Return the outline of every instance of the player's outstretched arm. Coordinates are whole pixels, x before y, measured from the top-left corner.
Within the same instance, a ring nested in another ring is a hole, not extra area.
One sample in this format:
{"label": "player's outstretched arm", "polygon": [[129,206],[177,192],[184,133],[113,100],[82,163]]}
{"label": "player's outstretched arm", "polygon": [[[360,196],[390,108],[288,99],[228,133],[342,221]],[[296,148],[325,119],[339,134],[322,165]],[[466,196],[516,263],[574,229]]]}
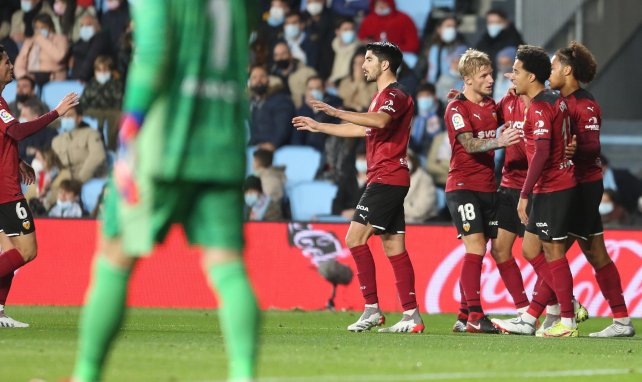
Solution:
{"label": "player's outstretched arm", "polygon": [[346,111],[335,108],[321,101],[309,99],[309,102],[315,110],[322,112],[332,117],[335,117],[353,124],[373,128],[385,128],[392,119],[392,118],[389,114],[382,112],[369,112],[363,113]]}
{"label": "player's outstretched arm", "polygon": [[307,117],[298,116],[293,118],[292,122],[295,128],[300,131],[308,131],[316,133],[323,133],[340,137],[366,137],[366,127],[350,123],[342,124],[331,124],[318,122],[311,118]]}
{"label": "player's outstretched arm", "polygon": [[494,139],[484,139],[474,138],[472,132],[465,132],[457,135],[457,139],[468,153],[476,153],[485,152],[512,145],[519,142],[521,138],[518,131],[513,128],[506,128],[501,133],[499,137]]}
{"label": "player's outstretched arm", "polygon": [[21,123],[15,123],[7,128],[6,134],[15,140],[19,141],[24,139],[45,128],[56,119],[66,113],[70,109],[78,105],[79,97],[77,93],[70,93],[63,98],[55,109],[43,115],[32,121]]}

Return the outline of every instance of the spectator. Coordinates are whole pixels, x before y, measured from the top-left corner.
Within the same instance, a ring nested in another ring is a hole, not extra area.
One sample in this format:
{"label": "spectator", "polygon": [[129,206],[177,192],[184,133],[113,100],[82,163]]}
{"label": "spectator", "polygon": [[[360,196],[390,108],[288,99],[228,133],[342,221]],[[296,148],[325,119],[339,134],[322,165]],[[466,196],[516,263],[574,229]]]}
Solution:
{"label": "spectator", "polygon": [[34,100],[34,102],[38,103],[42,110],[49,111],[49,110],[46,104],[40,100],[36,94],[35,87],[35,83],[34,79],[28,76],[24,76],[19,78],[16,82],[16,99],[8,105],[13,115],[20,115],[22,106],[29,100]]}
{"label": "spectator", "polygon": [[20,9],[20,2],[17,0],[2,0],[0,8],[0,44],[4,46],[11,62],[15,62],[19,49],[17,44],[10,37],[12,15],[18,10]]}
{"label": "spectator", "polygon": [[404,202],[405,221],[408,223],[423,223],[433,217],[437,216],[438,212],[436,201],[436,188],[430,175],[420,166],[418,158],[411,152],[408,153],[408,165],[410,173],[410,186]]}
{"label": "spectator", "polygon": [[122,36],[116,51],[116,70],[121,74],[123,83],[126,83],[129,65],[131,61],[133,43],[132,26],[131,20],[125,32]]}
{"label": "spectator", "polygon": [[[35,204],[42,206],[42,216],[54,205],[57,199],[59,186],[63,180],[72,178],[70,172],[65,170],[61,171],[62,167],[60,160],[51,148],[37,149],[36,153],[31,165],[36,175],[36,181],[33,189],[29,189],[26,197],[30,205]],[[36,198],[37,202],[32,201]]]}
{"label": "spectator", "polygon": [[275,45],[273,53],[273,58],[274,64],[271,71],[272,74],[280,78],[285,86],[287,92],[291,94],[292,101],[297,109],[302,105],[302,98],[305,91],[305,84],[308,78],[317,74],[315,70],[302,63],[293,57],[289,48],[285,42],[280,42]]}
{"label": "spectator", "polygon": [[496,63],[496,57],[499,51],[507,47],[517,47],[525,42],[513,24],[508,18],[504,11],[497,9],[491,9],[486,14],[486,23],[487,29],[480,39],[475,48],[483,52],[487,53],[492,63]]}
{"label": "spectator", "polygon": [[358,112],[364,112],[368,109],[377,91],[377,87],[375,82],[367,83],[365,77],[364,72],[362,67],[365,61],[366,48],[358,48],[355,52],[351,59],[350,70],[350,74],[339,81],[338,94],[342,100],[345,108],[353,109]]}
{"label": "spectator", "polygon": [[416,109],[417,113],[411,123],[411,130],[409,143],[409,147],[419,159],[422,164],[426,163],[428,153],[434,137],[444,129],[442,116],[443,114],[443,109],[439,101],[436,96],[434,85],[428,83],[419,86],[416,96]]}
{"label": "spectator", "polygon": [[270,221],[279,220],[278,212],[275,209],[276,205],[269,196],[263,193],[261,181],[257,176],[249,176],[245,182],[244,188],[245,194],[244,194],[246,209],[246,220],[251,221]]}
{"label": "spectator", "polygon": [[115,51],[118,45],[122,35],[125,31],[130,22],[130,18],[128,2],[123,0],[107,0],[107,12],[103,13],[101,19],[101,24],[109,37],[109,47],[111,51]]}
{"label": "spectator", "polygon": [[343,138],[345,143],[344,147],[349,148],[351,153],[350,157],[354,159],[350,166],[350,171],[345,172],[340,178],[341,180],[338,184],[338,190],[332,205],[332,213],[335,215],[340,215],[347,219],[352,219],[355,211],[355,207],[365,190],[367,179],[367,167],[365,151],[365,145],[360,141],[353,139],[348,140]]}
{"label": "spectator", "polygon": [[76,180],[68,179],[61,182],[58,192],[58,197],[55,205],[51,209],[48,214],[49,217],[64,218],[79,218],[83,216],[83,210],[80,204],[81,183]]}
{"label": "spectator", "polygon": [[335,14],[340,16],[347,17],[362,19],[367,12],[369,11],[370,7],[370,0],[332,0],[332,10]]}
{"label": "spectator", "polygon": [[[302,106],[297,110],[296,115],[309,117],[323,123],[337,123],[341,121],[336,118],[330,117],[327,114],[319,112],[312,107],[309,102],[312,99],[322,101],[336,108],[343,108],[341,99],[335,96],[330,95],[325,92],[323,80],[318,76],[311,76],[306,83],[306,92],[303,101]],[[303,145],[312,147],[316,149],[320,152],[323,152],[326,138],[326,134],[319,134],[306,131],[298,131],[294,130],[292,137],[291,144],[296,145]]]}
{"label": "spectator", "polygon": [[330,75],[334,59],[334,52],[332,49],[332,43],[335,34],[334,31],[335,18],[330,9],[326,8],[325,4],[325,0],[307,0],[306,9],[303,15],[305,23],[305,31],[311,41],[316,42],[319,48],[316,59],[312,57],[309,52],[307,65],[313,67],[321,77],[325,81]]}
{"label": "spectator", "polygon": [[96,18],[90,14],[86,14],[80,19],[79,40],[74,43],[71,48],[71,60],[70,64],[71,70],[71,78],[79,80],[83,82],[88,82],[92,77],[94,73],[94,62],[99,55],[111,55],[112,51],[110,45],[108,34],[102,30]]}
{"label": "spectator", "polygon": [[[28,163],[31,163],[37,151],[51,147],[52,141],[57,134],[56,130],[53,127],[49,126],[18,142],[18,146],[19,156]],[[21,123],[33,121],[48,111],[39,100],[32,98],[25,102],[21,110],[19,117]]]}
{"label": "spectator", "polygon": [[639,199],[642,195],[642,182],[637,178],[627,169],[617,169],[609,166],[609,161],[605,156],[601,155],[600,157],[603,173],[603,177],[604,189],[608,189],[613,190],[616,194],[616,199],[629,213],[633,213],[637,208]]}
{"label": "spectator", "polygon": [[[250,111],[251,112],[249,145],[252,146],[256,145],[273,151],[289,142],[293,128],[291,121],[295,114],[295,108],[290,97],[285,92],[278,88],[268,89],[269,80],[267,70],[263,67],[259,66],[255,66],[251,69],[249,81],[249,87],[251,100]],[[282,45],[287,49],[286,45]]]}
{"label": "spectator", "polygon": [[14,12],[11,19],[10,37],[19,46],[23,44],[27,38],[34,36],[33,22],[36,16],[42,14],[46,14],[50,16],[54,25],[51,32],[57,32],[61,30],[55,19],[55,14],[49,3],[38,0],[22,0],[20,3],[20,9]]}
{"label": "spectator", "polygon": [[436,90],[436,94],[438,98],[444,105],[448,105],[448,94],[452,88],[463,92],[463,86],[464,84],[458,68],[460,56],[465,53],[465,48],[458,48],[452,58],[448,72],[441,74],[435,86]]}
{"label": "spectator", "polygon": [[59,158],[62,164],[62,168],[70,171],[72,179],[75,179],[83,183],[94,177],[100,177],[106,175],[106,154],[101,135],[98,131],[89,127],[86,123],[82,122],[82,112],[79,106],[69,110],[66,114],[61,117],[61,133],[52,140],[52,148]]}
{"label": "spectator", "polygon": [[321,51],[321,47],[318,40],[312,39],[306,31],[301,15],[295,11],[286,15],[284,26],[284,36],[290,50],[292,57],[302,63],[311,67],[317,67],[319,62],[319,56]]}
{"label": "spectator", "polygon": [[359,46],[359,42],[356,38],[355,25],[353,19],[347,18],[340,19],[335,30],[335,37],[331,44],[334,54],[334,58],[332,66],[332,70],[328,80],[333,83],[351,74],[352,73],[350,60]]}
{"label": "spectator", "polygon": [[264,17],[264,21],[259,26],[257,34],[257,39],[261,41],[261,45],[265,45],[269,51],[272,51],[277,42],[284,39],[284,30],[283,26],[285,19],[285,15],[290,12],[290,6],[288,1],[284,0],[272,0],[269,12]]}
{"label": "spectator", "polygon": [[419,47],[418,33],[415,25],[410,17],[404,13],[397,10],[394,0],[375,0],[371,2],[371,12],[364,19],[358,33],[358,38],[363,41],[369,42],[376,41],[388,41],[397,45],[404,54],[405,57],[407,53],[416,54]]}
{"label": "spectator", "polygon": [[278,213],[278,218],[283,217],[281,207],[283,200],[286,179],[284,167],[277,167],[273,166],[273,160],[274,152],[269,150],[259,148],[253,152],[253,174],[260,178],[263,193],[270,197],[271,201],[276,205],[275,209]]}
{"label": "spectator", "polygon": [[602,196],[602,199],[599,206],[599,211],[603,222],[604,228],[621,228],[622,226],[626,226],[630,224],[630,216],[625,207],[620,204],[618,200],[618,195],[616,191],[612,189],[605,189]]}
{"label": "spectator", "polygon": [[99,132],[105,123],[107,126],[107,132],[106,136],[108,149],[115,151],[117,148],[117,141],[120,113],[120,109],[123,96],[123,84],[114,68],[114,64],[112,58],[108,56],[98,56],[94,64],[94,76],[87,84],[80,99],[80,104],[85,111],[85,115],[89,116],[98,120]]}
{"label": "spectator", "polygon": [[496,79],[494,84],[493,97],[497,103],[498,101],[507,94],[509,88],[511,87],[512,83],[510,79],[505,76],[509,73],[512,73],[514,60],[516,55],[516,49],[513,47],[506,47],[497,54],[496,67]]}
{"label": "spectator", "polygon": [[448,15],[439,21],[435,30],[429,41],[425,43],[426,49],[422,53],[417,64],[416,71],[421,79],[424,79],[431,83],[436,84],[441,75],[449,72],[453,59],[459,59],[459,55],[467,48],[463,36],[457,31],[458,23],[457,18],[453,15]]}
{"label": "spectator", "polygon": [[406,61],[402,61],[397,71],[397,82],[403,86],[407,90],[409,94],[416,94],[418,87],[420,81],[416,74],[409,66]]}
{"label": "spectator", "polygon": [[68,40],[74,42],[78,40],[80,35],[80,19],[87,14],[96,17],[96,8],[92,5],[82,5],[73,0],[54,0],[53,9],[56,16],[53,21],[58,21],[60,28],[60,33],[66,36]]}
{"label": "spectator", "polygon": [[428,155],[426,168],[428,172],[432,177],[436,186],[443,189],[445,188],[452,153],[447,133],[446,131],[442,131],[433,138]]}
{"label": "spectator", "polygon": [[64,59],[67,54],[68,46],[67,38],[63,35],[57,34],[51,17],[47,14],[37,14],[33,20],[33,27],[36,33],[26,39],[17,57],[14,69],[16,77],[20,78],[24,76],[28,73],[35,77],[36,83],[41,85],[51,80],[64,80],[67,76],[67,68]]}

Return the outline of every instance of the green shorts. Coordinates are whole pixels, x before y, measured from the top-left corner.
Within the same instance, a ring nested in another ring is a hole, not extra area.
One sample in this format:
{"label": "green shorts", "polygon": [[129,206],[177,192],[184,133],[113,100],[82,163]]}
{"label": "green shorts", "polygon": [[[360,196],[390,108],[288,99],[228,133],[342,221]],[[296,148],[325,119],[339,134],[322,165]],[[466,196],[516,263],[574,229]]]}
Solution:
{"label": "green shorts", "polygon": [[132,256],[139,256],[148,254],[153,250],[154,244],[163,242],[172,224],[181,224],[190,244],[207,248],[243,250],[243,202],[242,185],[222,185],[214,183],[181,181],[177,182],[155,181],[139,181],[139,202],[135,205],[127,205],[117,191],[114,182],[110,180],[106,192],[103,210],[103,219],[102,231],[104,236],[109,238],[122,237],[124,252]]}

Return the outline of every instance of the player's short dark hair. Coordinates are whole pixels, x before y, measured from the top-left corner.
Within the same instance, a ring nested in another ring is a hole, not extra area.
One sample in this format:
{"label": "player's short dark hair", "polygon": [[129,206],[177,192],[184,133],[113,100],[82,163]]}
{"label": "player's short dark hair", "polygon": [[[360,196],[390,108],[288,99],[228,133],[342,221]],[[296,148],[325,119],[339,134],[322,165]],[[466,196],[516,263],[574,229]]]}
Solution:
{"label": "player's short dark hair", "polygon": [[[28,75],[25,75],[21,77],[16,81],[28,81],[30,84],[32,89],[35,89],[36,83],[33,77],[32,77]],[[2,54],[1,51],[0,54]]]}
{"label": "player's short dark hair", "polygon": [[256,176],[252,175],[250,175],[245,179],[243,190],[246,191],[251,190],[255,190],[261,193],[263,192],[262,185],[260,178]]}
{"label": "player's short dark hair", "polygon": [[507,13],[503,10],[499,8],[493,8],[488,11],[487,11],[485,16],[494,15],[496,15],[500,17],[505,20],[509,20],[508,19]]}
{"label": "player's short dark hair", "polygon": [[418,94],[421,92],[428,92],[434,95],[436,94],[436,89],[434,84],[430,83],[423,83],[419,85],[417,89],[416,94]]}
{"label": "player's short dark hair", "polygon": [[266,168],[272,166],[274,153],[272,151],[264,149],[256,149],[253,154],[253,158],[257,161],[258,161],[261,166]]}
{"label": "player's short dark hair", "polygon": [[578,81],[586,84],[593,80],[597,71],[597,63],[593,55],[586,46],[576,41],[572,41],[569,46],[558,50],[555,54],[562,65],[571,67],[574,76]]}
{"label": "player's short dark hair", "polygon": [[59,189],[68,192],[70,192],[78,196],[80,195],[82,187],[82,185],[79,180],[71,179],[66,179],[60,182]]}
{"label": "player's short dark hair", "polygon": [[366,45],[366,50],[370,50],[380,61],[388,61],[391,69],[392,73],[396,73],[403,60],[403,55],[401,51],[398,46],[390,42],[374,42]]}
{"label": "player's short dark hair", "polygon": [[540,46],[526,45],[520,45],[516,54],[516,59],[521,61],[525,70],[534,74],[538,82],[544,84],[551,74],[551,63],[547,53]]}
{"label": "player's short dark hair", "polygon": [[36,22],[40,22],[46,25],[52,32],[56,30],[55,27],[54,23],[50,15],[46,13],[38,13],[34,18],[32,22],[32,25],[36,26],[35,25]]}

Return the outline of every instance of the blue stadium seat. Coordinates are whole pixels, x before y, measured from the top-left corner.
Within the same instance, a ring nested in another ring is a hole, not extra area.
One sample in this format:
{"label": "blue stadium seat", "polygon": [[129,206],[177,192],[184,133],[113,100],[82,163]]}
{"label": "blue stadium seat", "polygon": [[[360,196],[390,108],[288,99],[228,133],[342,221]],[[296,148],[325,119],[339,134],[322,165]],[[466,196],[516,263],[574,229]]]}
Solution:
{"label": "blue stadium seat", "polygon": [[292,220],[297,221],[309,221],[314,219],[318,216],[331,215],[332,203],[337,191],[337,186],[331,183],[322,181],[301,182],[290,189],[290,199],[292,216]]}
{"label": "blue stadium seat", "polygon": [[313,180],[319,168],[321,159],[321,154],[313,148],[308,146],[284,146],[275,151],[273,165],[278,166],[285,166],[285,171],[287,182],[286,189],[290,189],[295,185],[301,182]]}
{"label": "blue stadium seat", "polygon": [[5,87],[2,93],[2,96],[8,104],[14,101],[16,97],[17,87],[17,85],[16,81],[13,81],[8,84]]}
{"label": "blue stadium seat", "polygon": [[97,204],[100,195],[107,180],[106,178],[93,178],[84,183],[82,187],[81,194],[81,201],[86,212],[91,214],[94,210]]}
{"label": "blue stadium seat", "polygon": [[246,166],[247,164],[246,171],[246,177],[252,174],[253,172],[253,154],[254,152],[257,148],[257,146],[251,146],[246,149],[246,162],[247,160]]}
{"label": "blue stadium seat", "polygon": [[45,84],[42,89],[42,100],[50,109],[54,109],[64,96],[65,96],[69,93],[74,92],[81,96],[84,89],[84,85],[78,81],[70,80],[63,81],[53,81]]}
{"label": "blue stadium seat", "polygon": [[98,129],[98,120],[95,118],[90,117],[86,116],[83,116],[83,121],[88,124],[91,128],[96,129]]}

